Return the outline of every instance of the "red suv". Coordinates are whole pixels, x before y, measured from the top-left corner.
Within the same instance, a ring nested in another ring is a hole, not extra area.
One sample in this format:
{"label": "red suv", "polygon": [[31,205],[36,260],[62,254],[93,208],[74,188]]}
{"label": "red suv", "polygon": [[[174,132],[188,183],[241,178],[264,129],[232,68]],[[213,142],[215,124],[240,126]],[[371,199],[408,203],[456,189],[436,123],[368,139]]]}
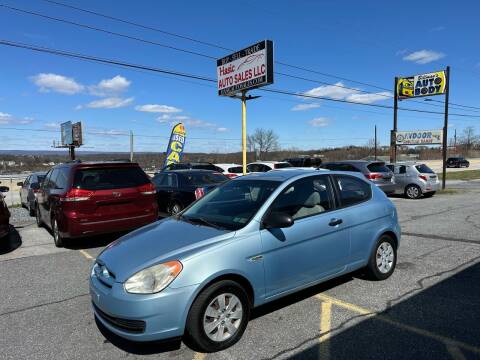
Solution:
{"label": "red suv", "polygon": [[3,192],[8,192],[9,188],[4,186],[0,186],[0,239],[9,234],[9,223],[10,213],[6,204],[4,200]]}
{"label": "red suv", "polygon": [[78,161],[54,166],[46,175],[38,192],[36,208],[37,226],[47,225],[52,231],[56,247],[63,247],[65,239],[96,235],[104,233],[123,231],[137,228],[157,220],[158,216],[158,206],[156,201],[155,188],[147,175],[136,163],[124,162],[83,162]]}

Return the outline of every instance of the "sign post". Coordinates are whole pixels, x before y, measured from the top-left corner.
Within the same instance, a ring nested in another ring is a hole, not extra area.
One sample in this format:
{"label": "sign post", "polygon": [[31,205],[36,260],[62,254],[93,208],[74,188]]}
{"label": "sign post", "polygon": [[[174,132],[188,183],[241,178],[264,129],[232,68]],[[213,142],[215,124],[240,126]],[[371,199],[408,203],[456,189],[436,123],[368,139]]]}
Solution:
{"label": "sign post", "polygon": [[395,164],[397,160],[396,156],[397,152],[396,138],[397,126],[398,102],[398,77],[395,77],[394,86],[394,110],[393,129],[391,135],[391,149],[390,162]]}
{"label": "sign post", "polygon": [[260,97],[258,96],[247,96],[248,90],[258,88],[273,83],[273,42],[269,40],[265,40],[217,60],[217,85],[218,95],[223,96],[240,99],[242,102],[242,156],[243,174],[246,174],[247,152],[246,117],[246,101]]}
{"label": "sign post", "polygon": [[450,68],[451,67],[447,66],[445,76],[445,88],[446,86],[445,94],[445,109],[444,118],[443,137],[443,141],[442,156],[443,160],[442,169],[442,189],[445,189],[446,185],[446,170],[447,150],[448,132],[447,134],[448,128],[448,121],[449,99],[449,86]]}

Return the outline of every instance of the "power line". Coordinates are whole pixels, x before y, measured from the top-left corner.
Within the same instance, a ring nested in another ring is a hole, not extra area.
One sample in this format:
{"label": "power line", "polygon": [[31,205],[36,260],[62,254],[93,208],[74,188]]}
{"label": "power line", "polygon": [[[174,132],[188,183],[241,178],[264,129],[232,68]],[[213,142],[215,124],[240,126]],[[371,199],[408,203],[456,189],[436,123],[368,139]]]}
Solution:
{"label": "power line", "polygon": [[[216,80],[208,77],[179,72],[176,71],[136,64],[128,63],[117,60],[101,58],[89,55],[85,55],[71,52],[43,47],[20,43],[2,39],[0,39],[0,45],[4,45],[19,48],[40,52],[90,61],[115,65],[151,71],[161,73],[216,83]],[[278,89],[270,89],[260,88],[259,91],[269,92],[300,97],[330,101],[352,104],[366,106],[389,109],[393,109],[392,106],[377,104],[373,104],[351,101],[344,99],[336,99],[327,97],[310,95],[301,93]],[[436,114],[443,114],[443,112],[439,112],[399,107],[399,110],[414,112]],[[451,113],[450,115],[455,116],[480,118],[480,115],[457,114]]]}

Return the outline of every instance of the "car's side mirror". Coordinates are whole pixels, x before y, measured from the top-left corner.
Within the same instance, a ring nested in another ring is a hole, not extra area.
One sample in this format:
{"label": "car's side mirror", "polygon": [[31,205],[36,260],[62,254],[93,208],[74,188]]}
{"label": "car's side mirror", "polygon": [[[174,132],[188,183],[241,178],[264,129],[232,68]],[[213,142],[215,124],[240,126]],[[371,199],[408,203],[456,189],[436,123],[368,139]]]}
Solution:
{"label": "car's side mirror", "polygon": [[34,190],[39,190],[40,188],[40,184],[38,183],[32,183],[30,186],[31,189]]}
{"label": "car's side mirror", "polygon": [[294,222],[293,218],[289,215],[285,213],[279,212],[270,212],[264,220],[263,223],[264,228],[268,229],[279,228],[286,228],[291,226],[295,223]]}
{"label": "car's side mirror", "polygon": [[25,183],[21,182],[17,182],[17,186],[22,187],[23,187],[23,184]]}
{"label": "car's side mirror", "polygon": [[0,192],[7,192],[9,191],[9,187],[5,186],[0,186]]}

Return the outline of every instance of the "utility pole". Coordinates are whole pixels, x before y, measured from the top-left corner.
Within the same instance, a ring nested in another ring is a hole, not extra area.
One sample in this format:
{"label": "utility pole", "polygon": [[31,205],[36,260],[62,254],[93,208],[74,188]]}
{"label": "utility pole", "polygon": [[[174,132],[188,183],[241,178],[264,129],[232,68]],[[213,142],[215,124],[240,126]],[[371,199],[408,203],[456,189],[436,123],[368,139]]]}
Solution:
{"label": "utility pole", "polygon": [[130,131],[130,162],[133,162],[133,154],[134,138],[133,131]]}
{"label": "utility pole", "polygon": [[456,156],[457,154],[457,146],[456,148],[457,138],[456,129],[455,127],[454,136],[454,152]]}
{"label": "utility pole", "polygon": [[377,125],[375,125],[375,129],[374,142],[374,159],[377,160]]}
{"label": "utility pole", "polygon": [[247,172],[246,163],[247,165],[247,145],[246,124],[246,93],[248,93],[244,90],[241,94],[242,108],[242,158],[243,174],[244,176]]}
{"label": "utility pole", "polygon": [[394,112],[393,125],[393,129],[391,133],[390,152],[391,152],[390,157],[390,162],[392,163],[396,163],[397,159],[397,150],[396,141],[397,125],[398,103],[398,93],[397,89],[398,85],[398,77],[395,77],[394,84]]}
{"label": "utility pole", "polygon": [[442,189],[445,189],[446,183],[446,169],[447,151],[448,143],[447,145],[448,137],[448,121],[449,99],[449,88],[450,68],[451,67],[447,66],[445,76],[445,87],[446,85],[445,94],[445,115],[444,119],[443,138],[443,146],[442,153],[443,157],[442,172]]}

